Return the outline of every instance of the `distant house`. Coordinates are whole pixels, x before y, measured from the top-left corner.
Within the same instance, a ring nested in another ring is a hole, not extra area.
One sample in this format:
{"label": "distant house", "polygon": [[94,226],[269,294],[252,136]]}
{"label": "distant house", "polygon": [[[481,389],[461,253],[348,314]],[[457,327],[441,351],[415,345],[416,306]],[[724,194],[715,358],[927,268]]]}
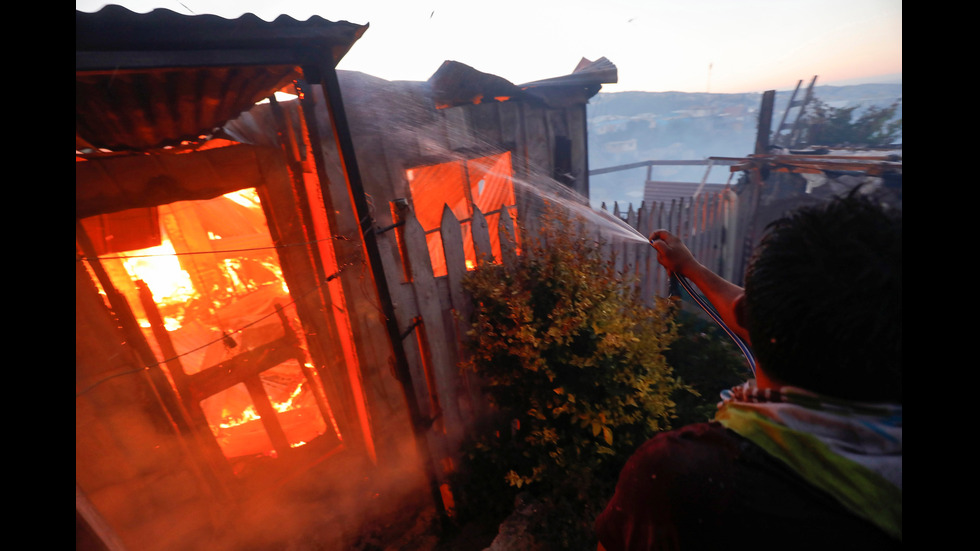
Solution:
{"label": "distant house", "polygon": [[624,153],[637,151],[637,139],[633,139],[611,142],[607,142],[604,146],[604,151],[611,153]]}
{"label": "distant house", "polygon": [[689,201],[697,193],[716,194],[731,187],[725,184],[707,183],[703,185],[693,182],[651,181],[645,182],[643,200],[645,204],[664,203],[668,204],[674,201]]}

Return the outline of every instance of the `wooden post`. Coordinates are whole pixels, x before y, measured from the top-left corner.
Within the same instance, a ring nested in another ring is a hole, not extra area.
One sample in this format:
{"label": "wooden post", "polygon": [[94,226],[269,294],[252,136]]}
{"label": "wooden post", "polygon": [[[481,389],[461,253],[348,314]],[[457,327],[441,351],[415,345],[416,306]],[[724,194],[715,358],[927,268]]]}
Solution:
{"label": "wooden post", "polygon": [[770,90],[763,93],[762,103],[760,109],[755,148],[755,154],[759,155],[768,153],[770,142],[770,138],[773,110],[774,106],[775,90]]}

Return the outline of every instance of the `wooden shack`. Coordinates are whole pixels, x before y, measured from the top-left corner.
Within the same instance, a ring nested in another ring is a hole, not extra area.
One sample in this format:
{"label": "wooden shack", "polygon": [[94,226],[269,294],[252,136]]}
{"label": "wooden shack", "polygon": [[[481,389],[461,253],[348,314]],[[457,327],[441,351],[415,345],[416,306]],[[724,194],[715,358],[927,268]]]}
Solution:
{"label": "wooden shack", "polygon": [[[112,5],[92,14],[76,12],[76,547],[80,549],[266,549],[314,537],[317,549],[349,547],[368,527],[401,512],[429,508],[444,516],[452,509],[452,489],[447,483],[459,441],[480,417],[480,397],[454,367],[463,329],[452,321],[466,298],[448,299],[449,280],[460,272],[447,256],[475,262],[501,260],[498,226],[511,230],[534,181],[555,181],[583,198],[588,194],[585,105],[604,82],[615,81],[615,68],[605,60],[581,63],[571,75],[518,85],[449,61],[425,83],[392,82],[336,70],[337,63],[367,29],[367,25],[331,21],[183,16],[163,9],[140,15]],[[442,243],[450,225],[461,234],[458,256]],[[419,249],[429,251],[422,260],[408,260]],[[429,279],[417,275],[421,264],[428,264]]]}

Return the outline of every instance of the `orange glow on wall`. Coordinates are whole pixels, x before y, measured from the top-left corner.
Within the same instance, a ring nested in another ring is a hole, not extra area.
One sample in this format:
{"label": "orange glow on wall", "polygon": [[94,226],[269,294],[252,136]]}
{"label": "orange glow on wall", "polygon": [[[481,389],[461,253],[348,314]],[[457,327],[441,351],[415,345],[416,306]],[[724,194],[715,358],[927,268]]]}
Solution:
{"label": "orange glow on wall", "polygon": [[501,254],[498,231],[498,226],[501,208],[508,207],[512,217],[516,218],[514,185],[510,151],[496,155],[413,168],[406,172],[410,187],[415,216],[426,232],[429,251],[435,277],[447,275],[441,237],[438,231],[441,225],[444,206],[448,205],[461,224],[467,268],[475,268],[477,261],[472,239],[470,223],[474,205],[484,214],[487,220],[494,258],[499,261]]}
{"label": "orange glow on wall", "polygon": [[[325,284],[329,295],[330,311],[337,331],[349,381],[354,398],[355,415],[361,432],[360,436],[366,451],[372,461],[377,461],[377,456],[361,373],[361,367],[354,341],[353,331],[348,313],[348,303],[339,278],[332,278]],[[338,262],[333,240],[329,239],[319,239],[317,245],[324,263],[324,269],[328,275],[337,274],[346,267]],[[321,185],[314,173],[306,172],[304,176],[310,204],[324,205]],[[312,214],[315,235],[329,237],[332,233],[326,213],[321,209],[315,209]]]}

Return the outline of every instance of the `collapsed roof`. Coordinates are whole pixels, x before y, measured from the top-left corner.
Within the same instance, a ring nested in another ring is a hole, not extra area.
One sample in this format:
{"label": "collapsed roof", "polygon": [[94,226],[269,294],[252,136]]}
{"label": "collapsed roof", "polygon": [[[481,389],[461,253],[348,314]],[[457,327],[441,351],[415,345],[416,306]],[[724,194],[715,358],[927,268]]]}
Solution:
{"label": "collapsed roof", "polygon": [[603,56],[594,62],[583,58],[571,74],[518,85],[513,84],[501,77],[481,72],[457,61],[447,61],[429,78],[433,98],[439,108],[491,101],[500,102],[518,98],[536,98],[553,107],[560,107],[575,103],[584,103],[596,94],[604,83],[614,83],[618,81],[617,67]]}

